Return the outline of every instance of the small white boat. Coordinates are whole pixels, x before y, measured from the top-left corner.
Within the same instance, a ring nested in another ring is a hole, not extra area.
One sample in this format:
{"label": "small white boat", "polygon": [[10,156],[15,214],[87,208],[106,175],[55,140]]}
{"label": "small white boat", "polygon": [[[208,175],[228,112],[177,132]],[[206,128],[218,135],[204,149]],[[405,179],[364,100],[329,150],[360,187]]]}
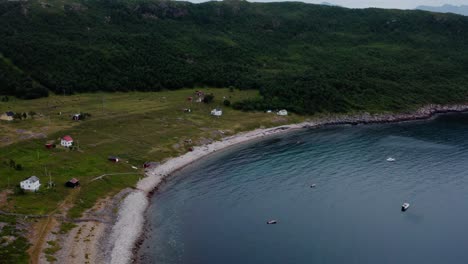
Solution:
{"label": "small white boat", "polygon": [[268,223],[266,224],[277,224],[277,220],[270,220],[266,222]]}
{"label": "small white boat", "polygon": [[405,211],[409,208],[410,204],[408,203],[403,203],[402,208],[401,206],[401,211]]}
{"label": "small white boat", "polygon": [[315,188],[316,186],[316,184],[313,184],[309,187],[311,188]]}
{"label": "small white boat", "polygon": [[392,157],[388,157],[386,160],[389,162],[393,162],[397,160],[396,159]]}

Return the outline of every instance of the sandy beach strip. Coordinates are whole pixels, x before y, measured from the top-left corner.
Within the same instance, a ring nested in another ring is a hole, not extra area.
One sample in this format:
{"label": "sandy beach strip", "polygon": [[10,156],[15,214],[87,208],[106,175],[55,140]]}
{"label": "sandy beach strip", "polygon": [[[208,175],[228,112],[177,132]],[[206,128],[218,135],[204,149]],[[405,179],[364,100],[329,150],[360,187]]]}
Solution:
{"label": "sandy beach strip", "polygon": [[429,105],[410,113],[388,114],[374,114],[364,113],[350,116],[346,115],[341,116],[337,115],[326,117],[313,121],[296,124],[264,129],[258,129],[251,131],[237,134],[212,143],[207,145],[195,147],[192,151],[178,157],[170,159],[164,163],[147,171],[146,177],[138,182],[135,191],[127,196],[121,204],[116,223],[113,227],[109,239],[111,249],[109,262],[115,264],[120,264],[131,263],[133,256],[133,249],[137,241],[141,234],[145,220],[144,215],[149,203],[149,195],[161,182],[166,177],[172,173],[218,150],[225,149],[231,146],[272,135],[290,132],[297,129],[318,127],[327,125],[352,124],[388,123],[423,119],[427,119],[438,113],[457,112],[464,112],[468,111],[468,105]]}

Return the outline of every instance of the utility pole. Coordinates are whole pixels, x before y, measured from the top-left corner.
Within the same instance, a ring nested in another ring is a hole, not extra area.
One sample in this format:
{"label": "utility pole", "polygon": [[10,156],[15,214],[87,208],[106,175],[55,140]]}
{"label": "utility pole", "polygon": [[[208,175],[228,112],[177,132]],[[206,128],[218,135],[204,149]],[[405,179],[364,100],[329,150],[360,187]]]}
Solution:
{"label": "utility pole", "polygon": [[46,177],[49,176],[48,188],[51,188],[52,186],[51,173],[49,172],[48,174],[46,166],[44,166],[45,171],[45,175]]}

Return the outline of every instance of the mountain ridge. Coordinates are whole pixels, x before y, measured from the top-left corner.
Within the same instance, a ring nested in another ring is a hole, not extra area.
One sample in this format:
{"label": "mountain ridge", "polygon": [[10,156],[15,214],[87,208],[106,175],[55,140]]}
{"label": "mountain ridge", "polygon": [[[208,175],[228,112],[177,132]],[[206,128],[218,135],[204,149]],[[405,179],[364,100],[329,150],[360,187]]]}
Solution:
{"label": "mountain ridge", "polygon": [[435,12],[448,13],[452,13],[461,15],[468,16],[468,5],[454,6],[456,5],[444,4],[446,5],[438,6],[428,6],[422,5],[417,7],[416,9],[427,11]]}
{"label": "mountain ridge", "polygon": [[[468,55],[465,50],[468,40],[468,19],[462,16],[415,11],[373,9],[350,9],[293,2],[283,3],[252,3],[234,0],[197,4],[169,1],[112,1],[104,0],[72,1],[33,0],[28,2],[0,2],[0,52],[24,73],[24,79],[31,78],[36,84],[30,90],[46,88],[58,94],[99,91],[155,91],[197,86],[230,87],[259,90],[264,99],[235,104],[236,108],[247,110],[261,110],[273,108],[286,108],[299,113],[312,113],[325,111],[338,112],[357,110],[395,110],[428,103],[451,103],[467,99]],[[25,97],[22,81],[16,83],[18,96],[30,98],[44,95],[37,92]],[[0,87],[3,94],[11,94],[11,90]]]}

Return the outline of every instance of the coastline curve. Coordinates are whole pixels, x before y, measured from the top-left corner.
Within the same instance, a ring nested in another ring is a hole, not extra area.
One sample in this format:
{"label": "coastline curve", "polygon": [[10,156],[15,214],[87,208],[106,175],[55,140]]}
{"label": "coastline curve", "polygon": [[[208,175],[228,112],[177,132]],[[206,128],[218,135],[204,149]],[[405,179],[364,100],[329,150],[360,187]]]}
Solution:
{"label": "coastline curve", "polygon": [[140,180],[136,186],[137,190],[127,196],[123,201],[120,207],[116,223],[112,228],[109,241],[113,243],[111,246],[110,263],[130,263],[133,258],[133,249],[143,230],[144,222],[144,214],[149,204],[149,196],[158,185],[168,176],[172,173],[202,158],[219,150],[242,143],[269,136],[305,128],[314,128],[329,125],[387,123],[391,123],[416,120],[427,119],[432,117],[437,114],[453,112],[468,112],[468,104],[458,104],[456,105],[428,105],[410,113],[386,114],[374,114],[364,113],[356,115],[348,115],[328,117],[296,124],[263,129],[257,129],[252,131],[240,133],[206,145],[195,147],[193,151],[168,160],[162,164],[146,172],[146,177]]}

